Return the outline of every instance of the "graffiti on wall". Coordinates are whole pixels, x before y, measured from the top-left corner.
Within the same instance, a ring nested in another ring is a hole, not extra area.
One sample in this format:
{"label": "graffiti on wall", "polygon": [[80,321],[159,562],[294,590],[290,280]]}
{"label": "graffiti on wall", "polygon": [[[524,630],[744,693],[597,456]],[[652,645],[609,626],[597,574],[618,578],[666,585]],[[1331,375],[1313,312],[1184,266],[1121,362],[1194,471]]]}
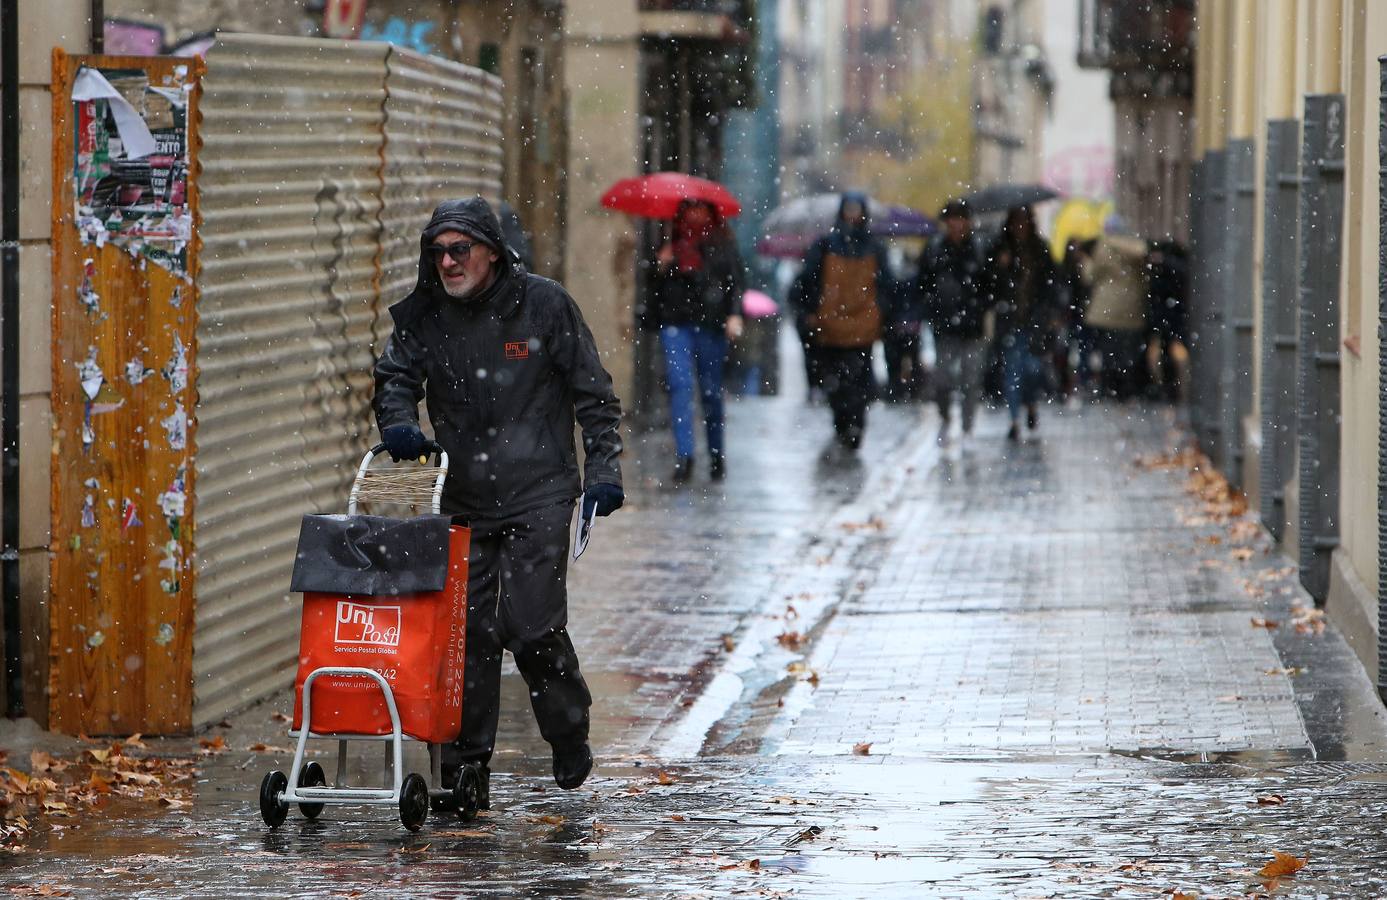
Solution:
{"label": "graffiti on wall", "polygon": [[409,48],[423,54],[432,53],[435,46],[431,37],[436,28],[435,23],[429,22],[420,22],[410,23],[398,16],[392,16],[381,26],[369,22],[362,26],[360,36],[362,40],[373,41],[380,41]]}

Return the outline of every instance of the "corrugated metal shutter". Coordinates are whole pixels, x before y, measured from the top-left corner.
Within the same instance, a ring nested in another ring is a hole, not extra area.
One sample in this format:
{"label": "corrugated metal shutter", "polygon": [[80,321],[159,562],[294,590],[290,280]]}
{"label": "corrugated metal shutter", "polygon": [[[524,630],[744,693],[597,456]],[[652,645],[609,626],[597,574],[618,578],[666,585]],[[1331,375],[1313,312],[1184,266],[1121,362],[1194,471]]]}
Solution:
{"label": "corrugated metal shutter", "polygon": [[367,442],[366,403],[373,323],[378,314],[379,190],[385,61],[389,49],[382,45],[321,42],[247,35],[223,35],[208,55],[204,89],[201,189],[204,197],[198,370],[199,424],[196,539],[198,575],[194,664],[196,725],[216,721],[231,709],[289,682],[296,664],[299,610],[287,588],[301,514],[340,507],[352,462]]}
{"label": "corrugated metal shutter", "polygon": [[387,303],[405,295],[415,284],[419,255],[419,234],[436,205],[443,200],[482,195],[495,205],[500,196],[503,163],[502,130],[503,102],[501,80],[476,68],[394,47],[387,61],[387,97],[385,103],[385,180],[383,221],[382,294]]}

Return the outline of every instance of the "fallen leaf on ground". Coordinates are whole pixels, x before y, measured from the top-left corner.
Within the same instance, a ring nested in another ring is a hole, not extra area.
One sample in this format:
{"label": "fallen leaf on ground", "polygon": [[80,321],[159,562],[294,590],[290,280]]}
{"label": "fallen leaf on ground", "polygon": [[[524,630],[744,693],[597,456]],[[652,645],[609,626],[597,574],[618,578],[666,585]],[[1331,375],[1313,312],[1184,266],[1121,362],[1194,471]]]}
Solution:
{"label": "fallen leaf on ground", "polygon": [[276,711],[272,715],[271,717],[273,721],[282,722],[286,723],[291,721],[291,717],[285,713]]}
{"label": "fallen leaf on ground", "polygon": [[123,740],[122,744],[126,747],[140,749],[147,749],[147,744],[143,742],[141,733],[136,733]]}
{"label": "fallen leaf on ground", "polygon": [[655,780],[657,784],[667,786],[676,783],[677,779],[662,769],[656,773]]}
{"label": "fallen leaf on ground", "polygon": [[64,897],[71,896],[71,892],[49,884],[45,884],[37,886],[28,885],[12,887],[8,890],[12,895],[25,896]]}
{"label": "fallen leaf on ground", "polygon": [[188,808],[191,804],[187,801],[165,795],[161,795],[158,799],[159,803],[171,809]]}
{"label": "fallen leaf on ground", "polygon": [[93,758],[97,763],[105,764],[108,760],[111,754],[110,749],[100,749],[89,748],[85,752]]}
{"label": "fallen leaf on ground", "polygon": [[1230,554],[1234,559],[1245,562],[1251,559],[1254,554],[1253,549],[1248,547],[1241,547],[1231,550]]}
{"label": "fallen leaf on ground", "polygon": [[1263,673],[1269,676],[1284,675],[1288,677],[1296,677],[1302,674],[1306,671],[1306,667],[1292,666],[1290,667],[1276,667],[1265,670]]}
{"label": "fallen leaf on ground", "polygon": [[787,631],[777,635],[777,642],[783,647],[790,650],[797,651],[801,650],[807,642],[807,636],[804,635],[797,631]]}
{"label": "fallen leaf on ground", "polygon": [[866,756],[870,754],[871,742],[862,742],[854,745],[852,751],[854,755]]}
{"label": "fallen leaf on ground", "polygon": [[1279,623],[1275,621],[1259,617],[1253,617],[1251,620],[1252,627],[1273,630],[1279,627]]}
{"label": "fallen leaf on ground", "polygon": [[1259,876],[1269,878],[1276,878],[1296,873],[1307,865],[1309,857],[1301,858],[1279,851],[1274,851],[1274,858],[1258,871]]}
{"label": "fallen leaf on ground", "polygon": [[1261,795],[1256,798],[1257,805],[1262,806],[1273,806],[1285,804],[1286,800],[1283,796],[1274,794]]}
{"label": "fallen leaf on ground", "polygon": [[211,738],[204,738],[199,740],[202,753],[208,755],[224,752],[228,749],[223,735],[217,735]]}
{"label": "fallen leaf on ground", "polygon": [[673,814],[669,817],[671,821],[682,822],[686,821],[685,816],[677,814]]}
{"label": "fallen leaf on ground", "polygon": [[565,821],[565,817],[561,815],[550,815],[540,816],[538,820],[539,822],[557,827],[563,825]]}
{"label": "fallen leaf on ground", "polygon": [[720,870],[744,869],[751,871],[758,871],[760,868],[760,859],[752,859],[737,863],[718,866]]}
{"label": "fallen leaf on ground", "polygon": [[731,635],[724,635],[722,638],[723,649],[727,652],[735,651],[736,643]]}
{"label": "fallen leaf on ground", "polygon": [[35,774],[41,774],[49,772],[60,772],[69,767],[69,762],[55,758],[46,752],[38,750],[33,750],[30,755],[31,771]]}

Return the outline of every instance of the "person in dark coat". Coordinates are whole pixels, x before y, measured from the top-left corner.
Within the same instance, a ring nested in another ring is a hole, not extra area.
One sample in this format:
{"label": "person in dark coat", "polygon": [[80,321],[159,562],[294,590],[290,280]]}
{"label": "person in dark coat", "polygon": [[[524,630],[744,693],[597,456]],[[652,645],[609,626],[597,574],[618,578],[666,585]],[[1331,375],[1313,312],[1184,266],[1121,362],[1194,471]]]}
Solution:
{"label": "person in dark coat", "polygon": [[710,477],[717,482],[725,477],[725,428],[723,378],[730,342],[738,339],[743,331],[742,298],[745,286],[745,271],[734,240],[714,205],[690,199],[681,203],[675,218],[672,237],[658,250],[654,315],[659,328],[665,362],[676,451],[673,481],[680,484],[691,479],[695,449],[694,406],[695,381],[700,395],[710,463]]}
{"label": "person in dark coat", "polygon": [[941,417],[939,444],[947,443],[950,429],[952,394],[960,393],[962,429],[965,440],[971,436],[988,358],[986,317],[992,303],[986,284],[987,258],[984,249],[973,233],[970,209],[964,200],[954,200],[945,205],[939,217],[945,232],[931,239],[921,256],[916,289],[935,339],[937,361],[935,368],[936,399]]}
{"label": "person in dark coat", "polygon": [[857,451],[865,429],[867,408],[876,390],[871,368],[871,348],[881,335],[883,304],[889,302],[893,286],[884,244],[871,233],[867,196],[858,192],[844,192],[833,229],[812,245],[806,254],[799,297],[816,351],[817,365],[832,410],[835,433],[840,446],[849,451]]}
{"label": "person in dark coat", "polygon": [[882,337],[882,347],[886,366],[885,399],[889,402],[914,402],[920,400],[926,381],[921,355],[921,338],[924,316],[919,295],[911,278],[893,278],[894,287],[889,302],[883,305],[886,311]]}
{"label": "person in dark coat", "polygon": [[1027,429],[1033,431],[1038,427],[1038,401],[1046,379],[1047,357],[1053,348],[1063,312],[1058,272],[1047,246],[1039,234],[1029,206],[1009,210],[1002,232],[989,251],[989,288],[996,311],[996,328],[1003,361],[1003,392],[1011,420],[1008,438],[1014,442],[1020,439],[1020,416],[1023,406],[1027,415]]}
{"label": "person in dark coat", "polygon": [[[418,281],[412,293],[389,309],[395,327],[376,363],[374,409],[386,448],[396,460],[419,458],[428,441],[418,423],[417,404],[424,399],[436,442],[451,456],[442,509],[472,528],[461,733],[443,755],[445,787],[465,762],[479,766],[483,779],[483,805],[498,723],[502,653],[508,649],[527,684],[542,736],[552,745],[554,778],[563,789],[580,787],[594,764],[588,742],[590,694],[567,631],[566,565],[573,505],[581,494],[583,515],[608,515],[622,505],[620,405],[578,305],[559,283],[525,272],[510,249],[488,202],[477,197],[440,204],[422,233]],[[575,419],[582,431],[585,459],[581,480],[574,439]]]}
{"label": "person in dark coat", "polygon": [[1172,240],[1152,243],[1147,257],[1148,275],[1148,318],[1151,330],[1146,349],[1146,362],[1153,386],[1167,388],[1169,401],[1183,401],[1186,392],[1189,361],[1188,341],[1189,273],[1188,253],[1180,243]]}

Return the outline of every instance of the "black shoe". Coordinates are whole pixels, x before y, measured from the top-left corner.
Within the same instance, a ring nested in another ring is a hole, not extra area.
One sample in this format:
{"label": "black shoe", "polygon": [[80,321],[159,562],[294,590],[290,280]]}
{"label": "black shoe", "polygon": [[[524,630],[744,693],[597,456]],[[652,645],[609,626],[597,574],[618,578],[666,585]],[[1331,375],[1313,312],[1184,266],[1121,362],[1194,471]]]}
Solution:
{"label": "black shoe", "polygon": [[720,455],[712,458],[710,462],[710,478],[714,481],[723,481],[726,476],[725,458]]}
{"label": "black shoe", "polygon": [[594,761],[589,744],[584,742],[580,744],[564,746],[554,745],[553,750],[553,770],[555,781],[560,788],[573,791],[582,785],[592,770]]}
{"label": "black shoe", "polygon": [[1038,413],[1033,407],[1027,411],[1027,429],[1033,431],[1037,429],[1038,425]]}
{"label": "black shoe", "polygon": [[1007,438],[1011,443],[1019,442],[1020,438],[1020,430],[1019,423],[1013,422],[1007,434]]}
{"label": "black shoe", "polygon": [[679,484],[686,483],[691,480],[693,472],[693,462],[692,458],[678,458],[675,465],[671,479],[674,483]]}

